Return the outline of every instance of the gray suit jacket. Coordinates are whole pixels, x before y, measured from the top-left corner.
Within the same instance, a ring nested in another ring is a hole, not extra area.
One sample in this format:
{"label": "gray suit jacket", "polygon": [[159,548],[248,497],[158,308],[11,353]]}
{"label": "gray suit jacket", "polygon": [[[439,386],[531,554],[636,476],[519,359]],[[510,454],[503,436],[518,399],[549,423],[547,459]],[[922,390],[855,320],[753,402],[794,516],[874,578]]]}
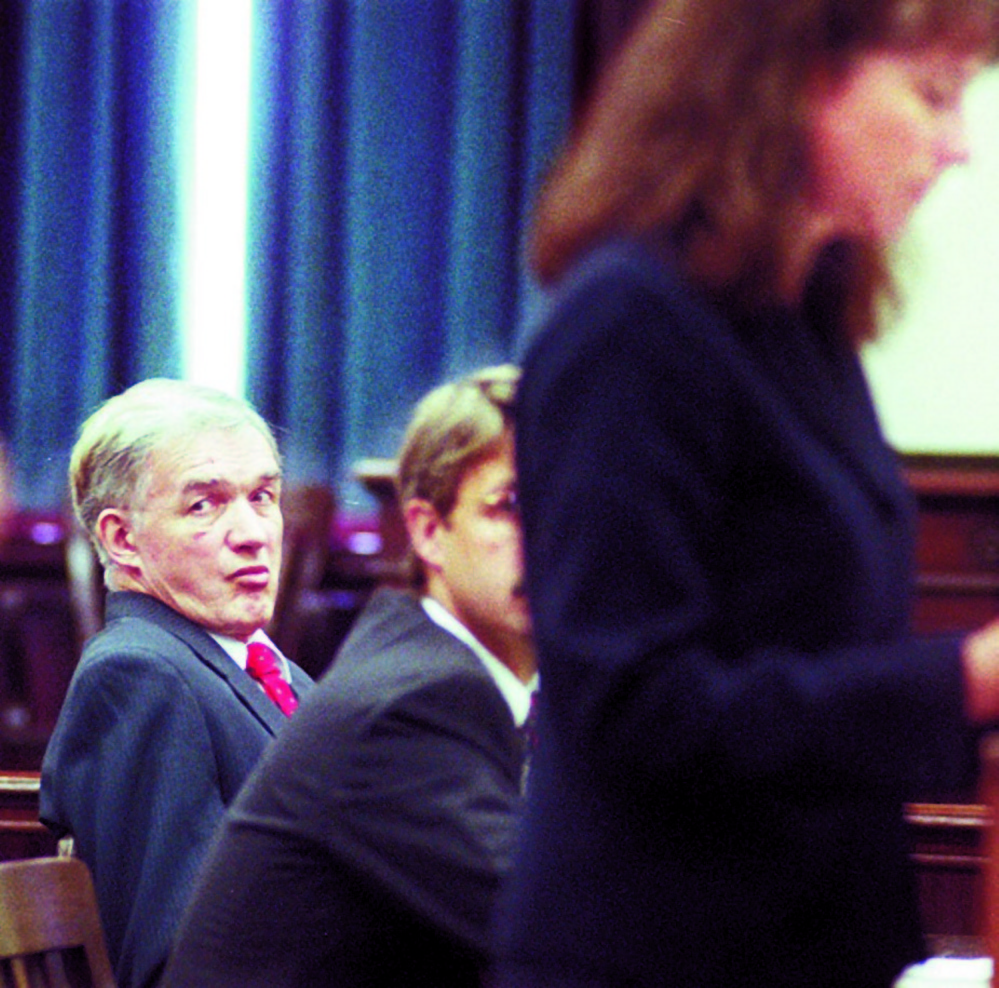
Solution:
{"label": "gray suit jacket", "polygon": [[488,927],[499,881],[510,865],[520,799],[521,744],[509,708],[484,667],[467,647],[430,620],[414,596],[384,589],[372,598],[331,668],[256,769],[225,820],[184,921],[164,981],[164,986],[366,986],[446,988],[477,985],[486,952]]}
{"label": "gray suit jacket", "polygon": [[[288,719],[205,631],[150,595],[112,592],[107,603],[107,627],[88,642],[71,683],[42,766],[41,817],[55,832],[73,834],[77,851],[93,872],[102,919],[119,988],[139,988],[156,982],[166,959],[173,935],[213,831],[265,747]],[[311,684],[309,676],[293,665],[293,689],[301,696]]]}

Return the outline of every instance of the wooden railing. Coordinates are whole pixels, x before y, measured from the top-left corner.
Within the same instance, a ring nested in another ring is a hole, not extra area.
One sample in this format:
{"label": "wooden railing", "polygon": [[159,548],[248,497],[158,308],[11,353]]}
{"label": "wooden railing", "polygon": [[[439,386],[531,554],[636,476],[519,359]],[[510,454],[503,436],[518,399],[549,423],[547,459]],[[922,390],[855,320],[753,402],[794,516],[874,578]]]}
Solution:
{"label": "wooden railing", "polygon": [[[993,928],[999,929],[999,879],[988,866],[992,836],[989,798],[999,803],[999,734],[983,743],[983,804],[909,803],[904,810],[911,838],[924,925],[936,953],[966,952],[976,946],[980,953],[983,941]],[[40,776],[36,771],[0,771],[0,861],[57,853],[57,840],[38,819]]]}
{"label": "wooden railing", "polygon": [[39,820],[38,810],[40,775],[35,772],[0,772],[0,860],[57,854],[57,840]]}
{"label": "wooden railing", "polygon": [[980,790],[988,818],[983,833],[982,904],[980,917],[982,934],[985,944],[985,952],[994,959],[993,988],[999,988],[999,933],[999,831],[994,824],[999,818],[999,733],[993,733],[983,739],[980,751],[981,771]]}
{"label": "wooden railing", "polygon": [[990,828],[990,810],[981,803],[965,804],[910,803],[904,808],[911,844],[911,853],[915,866],[923,925],[934,954],[979,955],[983,953],[983,879],[986,863],[986,844]]}

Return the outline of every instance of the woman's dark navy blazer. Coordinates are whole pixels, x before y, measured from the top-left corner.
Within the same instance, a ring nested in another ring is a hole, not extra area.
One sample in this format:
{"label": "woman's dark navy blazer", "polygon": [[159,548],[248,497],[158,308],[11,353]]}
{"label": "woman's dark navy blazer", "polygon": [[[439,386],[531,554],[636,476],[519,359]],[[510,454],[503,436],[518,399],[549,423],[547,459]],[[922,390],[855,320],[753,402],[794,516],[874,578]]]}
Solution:
{"label": "woman's dark navy blazer", "polygon": [[857,354],[790,311],[775,308],[736,323],[687,287],[671,268],[637,245],[622,242],[591,256],[561,291],[526,359],[518,410],[518,464],[529,582],[542,675],[542,718],[521,857],[500,921],[500,952],[512,985],[519,968],[524,984],[731,985],[884,985],[922,950],[914,882],[904,840],[901,802],[915,791],[965,784],[976,740],[964,721],[958,641],[914,641],[909,635],[913,556],[914,504],[882,437]]}

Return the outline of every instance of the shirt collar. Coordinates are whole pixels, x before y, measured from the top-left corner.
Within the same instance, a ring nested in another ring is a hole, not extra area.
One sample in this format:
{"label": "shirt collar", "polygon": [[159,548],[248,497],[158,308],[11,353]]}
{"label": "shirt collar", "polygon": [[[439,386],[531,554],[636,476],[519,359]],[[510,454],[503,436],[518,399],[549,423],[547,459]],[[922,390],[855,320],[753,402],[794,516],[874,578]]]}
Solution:
{"label": "shirt collar", "polygon": [[487,670],[509,707],[516,726],[521,727],[526,721],[530,708],[532,695],[538,686],[538,677],[536,673],[526,685],[503,663],[494,655],[453,615],[436,600],[426,596],[421,598],[421,603],[426,614],[433,622],[469,647]]}
{"label": "shirt collar", "polygon": [[291,682],[290,666],[287,659],[262,629],[258,629],[246,642],[231,637],[210,632],[211,637],[220,645],[239,667],[245,671],[247,663],[247,644],[252,641],[259,641],[269,646],[274,652],[277,657],[282,676],[286,681]]}

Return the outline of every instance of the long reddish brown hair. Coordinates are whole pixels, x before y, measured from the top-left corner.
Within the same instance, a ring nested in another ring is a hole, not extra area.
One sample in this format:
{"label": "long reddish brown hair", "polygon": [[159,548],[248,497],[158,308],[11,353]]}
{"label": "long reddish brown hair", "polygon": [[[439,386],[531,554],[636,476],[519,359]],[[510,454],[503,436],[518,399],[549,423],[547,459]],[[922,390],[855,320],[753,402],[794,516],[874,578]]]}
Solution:
{"label": "long reddish brown hair", "polygon": [[[880,48],[909,48],[941,40],[994,59],[999,49],[999,0],[654,0],[600,81],[539,199],[529,246],[529,263],[543,282],[555,281],[582,252],[607,237],[629,235],[667,242],[692,281],[744,307],[773,301],[788,267],[806,179],[805,91],[817,64],[835,71],[861,51]],[[895,294],[884,243],[852,243],[838,270],[840,330],[855,342],[875,334],[878,302]]]}

